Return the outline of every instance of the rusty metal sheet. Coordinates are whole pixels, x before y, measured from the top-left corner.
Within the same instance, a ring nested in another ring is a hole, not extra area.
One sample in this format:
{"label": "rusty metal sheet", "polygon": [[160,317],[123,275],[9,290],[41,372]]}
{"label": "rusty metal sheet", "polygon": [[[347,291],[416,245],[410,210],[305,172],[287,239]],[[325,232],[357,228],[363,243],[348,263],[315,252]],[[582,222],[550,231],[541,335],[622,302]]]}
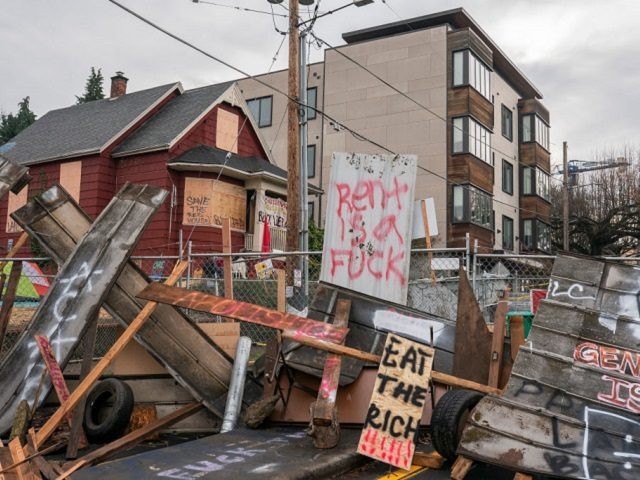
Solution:
{"label": "rusty metal sheet", "polygon": [[320,280],[390,301],[405,304],[407,297],[417,156],[411,155],[376,155],[349,153],[333,153],[330,180],[327,188],[328,196],[322,260]]}
{"label": "rusty metal sheet", "polygon": [[253,323],[281,330],[285,330],[298,334],[336,343],[342,343],[347,333],[348,329],[289,314],[283,313],[257,305],[216,296],[212,294],[154,283],[149,285],[136,296],[140,298],[222,316],[231,319]]}
{"label": "rusty metal sheet", "polygon": [[491,360],[492,336],[488,329],[464,269],[460,266],[459,273],[458,304],[457,313],[453,375],[485,385],[488,381]]}
{"label": "rusty metal sheet", "polygon": [[[34,334],[44,334],[49,338],[58,362],[64,367],[74,347],[86,328],[88,320],[96,315],[103,301],[153,214],[165,198],[168,192],[155,187],[127,184],[112,200],[76,247],[60,270],[46,296],[41,302],[30,323],[19,339],[0,364],[0,377],[2,381],[2,390],[0,394],[0,433],[11,427],[14,414],[20,401],[24,399],[32,403],[45,366],[34,340]],[[34,199],[33,203],[46,202],[52,191],[48,190]],[[45,391],[51,386],[49,380],[44,380]],[[22,208],[23,212],[29,209],[28,205]]]}
{"label": "rusty metal sheet", "polygon": [[[219,400],[226,395],[233,361],[179,310],[167,305],[159,304],[154,312],[136,335],[136,340],[149,351],[194,398],[204,403],[209,410],[220,416],[224,408],[224,401]],[[16,212],[16,219],[31,236],[37,239],[51,257],[60,265],[64,263],[76,244],[91,226],[91,220],[62,187],[53,187],[46,203],[31,203],[28,210]],[[149,278],[130,260],[125,266],[104,302],[104,308],[126,328],[143,308],[143,302],[138,301],[133,295],[150,283]],[[246,393],[244,398],[250,401],[252,397]]]}
{"label": "rusty metal sheet", "polygon": [[480,402],[467,422],[458,452],[471,458],[510,467],[518,471],[580,479],[640,479],[640,338],[640,268],[584,257],[558,256],[551,277],[548,300],[542,301],[527,343],[519,351],[507,388],[501,397],[487,396]]}
{"label": "rusty metal sheet", "polygon": [[[341,300],[348,300],[352,305],[349,316],[349,330],[345,342],[347,346],[380,355],[388,332],[393,332],[410,339],[428,344],[433,340],[436,351],[433,369],[446,373],[452,373],[455,332],[455,323],[450,320],[376,298],[337,286],[320,283],[311,304],[308,317],[317,321],[332,322],[335,314],[337,302]],[[317,377],[322,377],[326,353],[294,342],[286,341],[283,347],[287,364],[291,367]],[[343,357],[340,378],[340,386],[349,385],[357,379],[365,362]]]}

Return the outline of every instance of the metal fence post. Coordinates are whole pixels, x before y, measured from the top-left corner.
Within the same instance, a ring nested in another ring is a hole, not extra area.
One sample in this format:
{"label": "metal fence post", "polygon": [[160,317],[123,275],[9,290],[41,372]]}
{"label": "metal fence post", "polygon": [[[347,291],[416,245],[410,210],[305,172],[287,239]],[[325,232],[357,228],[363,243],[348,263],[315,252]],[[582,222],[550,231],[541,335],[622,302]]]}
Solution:
{"label": "metal fence post", "polygon": [[465,236],[465,263],[468,279],[470,276],[470,270],[471,266],[470,259],[470,234],[467,232]]}
{"label": "metal fence post", "polygon": [[476,297],[477,299],[478,297],[476,289],[476,274],[477,266],[478,244],[478,240],[476,239],[475,238],[474,245],[473,259],[472,266],[472,288]]}

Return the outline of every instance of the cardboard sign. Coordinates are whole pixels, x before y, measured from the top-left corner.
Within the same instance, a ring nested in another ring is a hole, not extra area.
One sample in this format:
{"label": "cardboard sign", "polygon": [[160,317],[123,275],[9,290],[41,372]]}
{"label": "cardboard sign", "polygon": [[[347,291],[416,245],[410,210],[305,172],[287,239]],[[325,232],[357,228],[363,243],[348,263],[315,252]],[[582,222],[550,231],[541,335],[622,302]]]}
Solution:
{"label": "cardboard sign", "polygon": [[212,179],[186,177],[183,204],[183,225],[221,227],[223,218],[229,218],[231,222],[231,228],[235,230],[246,231],[246,193],[243,187]]}
{"label": "cardboard sign", "polygon": [[410,468],[415,449],[414,438],[418,430],[424,406],[429,394],[429,380],[433,362],[434,348],[388,333],[369,408],[357,450],[359,453],[406,470]]}
{"label": "cardboard sign", "polygon": [[263,261],[256,263],[254,266],[256,273],[257,279],[264,279],[268,278],[273,270],[273,264],[271,259],[267,259]]}
{"label": "cardboard sign", "polygon": [[405,304],[407,296],[414,194],[417,161],[415,156],[404,156],[334,153],[331,165],[331,178],[329,184],[321,274],[320,280],[390,301]]}

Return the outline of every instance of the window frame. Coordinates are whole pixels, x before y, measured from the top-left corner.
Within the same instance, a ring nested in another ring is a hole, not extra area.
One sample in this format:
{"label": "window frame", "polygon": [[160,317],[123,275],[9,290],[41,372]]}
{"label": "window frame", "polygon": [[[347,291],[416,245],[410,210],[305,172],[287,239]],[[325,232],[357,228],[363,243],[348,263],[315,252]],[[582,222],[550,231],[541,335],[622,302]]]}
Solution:
{"label": "window frame", "polygon": [[[452,132],[452,143],[451,141],[452,154],[470,154],[489,165],[493,166],[491,141],[492,139],[492,132],[486,127],[472,117],[467,115],[452,118],[451,126]],[[455,138],[460,135],[462,131],[462,137],[461,142]],[[456,149],[461,145],[462,149]],[[462,123],[462,127],[460,127],[459,123]],[[473,136],[471,133],[473,129]]]}
{"label": "window frame", "polygon": [[[491,83],[491,75],[492,69],[486,64],[469,48],[452,51],[452,78],[451,82],[453,87],[470,86],[490,102],[492,102]],[[462,75],[458,75],[459,61],[456,65],[456,58],[462,58]]]}
{"label": "window frame", "polygon": [[[520,124],[521,130],[520,138],[522,143],[535,143],[539,145],[548,152],[550,151],[550,125],[538,115],[535,113],[522,114]],[[529,128],[525,130],[525,118],[529,123]],[[529,133],[525,139],[525,133]]]}
{"label": "window frame", "polygon": [[[551,228],[549,224],[537,218],[522,219],[522,224],[521,237],[523,250],[528,251],[542,251],[547,253],[551,251]],[[531,225],[531,244],[527,245],[525,242],[526,225]],[[541,235],[545,235],[546,239],[541,240]]]}
{"label": "window frame", "polygon": [[307,206],[308,220],[313,221],[315,224],[315,202],[307,202]]}
{"label": "window frame", "polygon": [[[501,128],[502,136],[509,140],[511,142],[513,142],[513,111],[505,105],[501,103]],[[509,122],[509,128],[507,133],[505,135],[505,116],[506,112],[508,114]]]}
{"label": "window frame", "polygon": [[[267,128],[272,126],[273,114],[273,95],[266,95],[268,96],[256,97],[251,99],[245,100],[251,112],[256,123],[259,128]],[[269,124],[261,124],[262,118],[262,105],[268,98],[270,103],[269,116]],[[257,112],[258,116],[253,115],[254,111],[251,106],[252,102],[257,102],[258,108]]]}
{"label": "window frame", "polygon": [[[493,213],[493,196],[479,188],[469,184],[455,185],[452,188],[452,201],[451,224],[465,224],[470,223],[478,226],[493,231],[494,226]],[[473,210],[473,202],[477,202],[480,219],[484,216],[486,220],[484,223],[478,220],[478,215],[474,215]],[[457,215],[456,209],[461,212],[461,216]]]}
{"label": "window frame", "polygon": [[[502,191],[510,195],[514,195],[514,165],[510,162],[503,158],[502,161]],[[510,188],[509,190],[505,188],[505,174],[506,170],[510,170]],[[507,166],[508,164],[508,168],[504,168]]]}
{"label": "window frame", "polygon": [[[307,88],[307,97],[306,118],[307,121],[317,119],[317,93],[319,87],[316,86]],[[314,100],[312,105],[309,99],[309,94],[312,90],[314,93]],[[310,106],[314,108],[310,108]]]}
{"label": "window frame", "polygon": [[[534,165],[527,166],[522,166],[521,173],[520,191],[522,196],[536,196],[541,198],[548,202],[550,201],[550,175],[539,167]],[[530,171],[531,175],[529,179],[525,179],[526,173]],[[540,186],[544,186],[544,193],[541,189]]]}
{"label": "window frame", "polygon": [[[505,250],[514,251],[514,244],[515,246],[514,240],[515,236],[514,225],[514,219],[505,215],[502,215],[502,249]],[[504,225],[510,224],[510,237],[509,242],[505,242],[505,237],[507,229]]]}
{"label": "window frame", "polygon": [[[316,155],[317,151],[316,144],[307,145],[307,178],[315,178],[316,172]],[[310,149],[314,150],[313,151],[313,156],[309,156]],[[312,168],[310,168],[310,162],[312,162]]]}

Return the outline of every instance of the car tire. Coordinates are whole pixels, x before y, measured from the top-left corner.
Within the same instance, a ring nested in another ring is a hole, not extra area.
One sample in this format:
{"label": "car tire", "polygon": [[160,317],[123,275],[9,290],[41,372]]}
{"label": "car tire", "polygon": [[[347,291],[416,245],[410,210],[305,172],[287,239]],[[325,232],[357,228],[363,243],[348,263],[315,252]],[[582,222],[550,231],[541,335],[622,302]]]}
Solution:
{"label": "car tire", "polygon": [[87,398],[84,415],[83,425],[87,438],[93,443],[102,443],[114,440],[122,436],[128,425],[133,409],[134,399],[131,387],[121,380],[110,378],[100,382],[92,389]]}
{"label": "car tire", "polygon": [[434,448],[437,452],[445,458],[451,460],[456,457],[456,452],[466,420],[473,409],[483,396],[481,393],[463,389],[452,389],[445,393],[435,406],[431,420],[431,437]]}

